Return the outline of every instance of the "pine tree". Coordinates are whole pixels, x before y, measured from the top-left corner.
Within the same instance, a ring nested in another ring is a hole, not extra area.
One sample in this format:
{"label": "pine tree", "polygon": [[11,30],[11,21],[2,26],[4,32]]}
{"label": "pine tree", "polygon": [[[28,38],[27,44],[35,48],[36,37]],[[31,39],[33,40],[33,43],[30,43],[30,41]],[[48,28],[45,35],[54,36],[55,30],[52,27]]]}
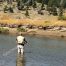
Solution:
{"label": "pine tree", "polygon": [[26,10],[25,16],[28,17],[29,16],[28,7],[27,5]]}
{"label": "pine tree", "polygon": [[44,8],[44,0],[42,0],[42,4],[41,2],[42,6],[41,4],[41,10],[45,9]]}
{"label": "pine tree", "polygon": [[63,16],[63,0],[60,1],[60,5],[59,10],[60,8],[59,15],[60,17]]}
{"label": "pine tree", "polygon": [[34,9],[35,8],[37,7],[36,1],[34,0],[32,5]]}

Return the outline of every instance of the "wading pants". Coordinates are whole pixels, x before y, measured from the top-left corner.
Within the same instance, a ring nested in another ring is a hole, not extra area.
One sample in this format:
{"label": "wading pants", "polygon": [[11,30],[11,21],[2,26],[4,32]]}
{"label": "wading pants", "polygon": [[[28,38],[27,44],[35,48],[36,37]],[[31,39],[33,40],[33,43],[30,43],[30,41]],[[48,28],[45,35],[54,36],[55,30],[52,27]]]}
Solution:
{"label": "wading pants", "polygon": [[23,56],[24,49],[23,51],[23,45],[17,45],[18,51],[18,55],[20,52]]}

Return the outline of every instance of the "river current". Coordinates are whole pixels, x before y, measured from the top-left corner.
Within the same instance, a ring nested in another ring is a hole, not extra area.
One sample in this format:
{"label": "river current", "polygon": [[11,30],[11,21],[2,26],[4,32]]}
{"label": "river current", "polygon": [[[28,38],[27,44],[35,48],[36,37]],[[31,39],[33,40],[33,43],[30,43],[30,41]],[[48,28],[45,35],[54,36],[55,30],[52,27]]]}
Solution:
{"label": "river current", "polygon": [[[30,36],[26,36],[26,38],[28,42],[30,45],[26,44],[28,45],[25,45],[24,50],[24,54],[25,66],[66,66],[66,41],[62,39],[54,39],[43,37]],[[16,47],[16,36],[4,35],[0,35],[0,66],[16,66],[17,51],[18,50],[13,48]]]}

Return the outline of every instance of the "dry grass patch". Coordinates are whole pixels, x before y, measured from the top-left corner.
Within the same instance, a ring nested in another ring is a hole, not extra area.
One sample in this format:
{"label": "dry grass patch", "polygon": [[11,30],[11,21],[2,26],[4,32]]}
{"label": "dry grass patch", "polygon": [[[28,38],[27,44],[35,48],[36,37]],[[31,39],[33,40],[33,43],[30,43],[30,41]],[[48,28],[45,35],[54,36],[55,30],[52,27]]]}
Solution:
{"label": "dry grass patch", "polygon": [[[48,20],[41,18],[43,19],[38,18],[38,15],[37,18],[26,18],[26,17],[22,19],[18,19],[11,17],[14,16],[19,15],[14,13],[14,14],[1,13],[0,14],[0,23],[7,24],[19,24],[17,25],[22,24],[28,25],[27,24],[39,26],[66,26],[66,22],[61,20],[53,19],[56,17],[49,18],[52,16],[47,17],[47,19],[50,18],[50,20]],[[45,15],[45,17],[46,17],[46,16]]]}

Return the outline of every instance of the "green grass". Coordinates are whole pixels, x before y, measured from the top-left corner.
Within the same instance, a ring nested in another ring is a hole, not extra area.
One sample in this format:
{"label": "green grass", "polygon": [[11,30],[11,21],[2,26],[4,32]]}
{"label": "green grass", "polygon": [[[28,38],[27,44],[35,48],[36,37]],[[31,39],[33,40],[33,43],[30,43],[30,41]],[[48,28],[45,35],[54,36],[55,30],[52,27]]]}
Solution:
{"label": "green grass", "polygon": [[20,32],[26,32],[27,30],[23,28],[18,28],[16,29]]}
{"label": "green grass", "polygon": [[66,16],[60,16],[59,15],[58,20],[66,20]]}
{"label": "green grass", "polygon": [[9,33],[9,29],[1,27],[0,28],[0,33],[4,34],[8,34]]}

